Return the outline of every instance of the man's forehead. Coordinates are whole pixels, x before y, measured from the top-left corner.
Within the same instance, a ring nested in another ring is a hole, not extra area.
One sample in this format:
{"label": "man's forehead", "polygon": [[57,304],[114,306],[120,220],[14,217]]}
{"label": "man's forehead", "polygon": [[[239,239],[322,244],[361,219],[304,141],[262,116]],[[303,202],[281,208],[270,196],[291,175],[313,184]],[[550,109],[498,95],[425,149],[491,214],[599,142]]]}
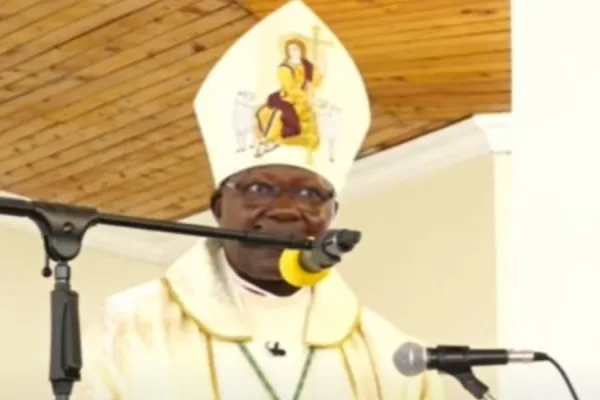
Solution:
{"label": "man's forehead", "polygon": [[318,183],[324,187],[331,188],[331,184],[323,177],[311,171],[302,168],[282,165],[270,165],[252,168],[241,172],[236,175],[241,179],[260,178],[274,180],[279,182],[300,183],[304,183],[309,182],[313,183]]}

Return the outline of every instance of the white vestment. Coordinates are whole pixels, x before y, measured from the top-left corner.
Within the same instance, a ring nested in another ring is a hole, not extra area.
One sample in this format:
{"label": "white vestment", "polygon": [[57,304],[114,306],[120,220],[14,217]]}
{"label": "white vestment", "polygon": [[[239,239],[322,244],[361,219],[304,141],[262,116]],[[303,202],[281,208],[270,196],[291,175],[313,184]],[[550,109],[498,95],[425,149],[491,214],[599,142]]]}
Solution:
{"label": "white vestment", "polygon": [[[126,291],[109,298],[102,322],[87,335],[84,350],[83,382],[76,385],[73,398],[81,400],[273,400],[239,345],[244,344],[278,398],[282,400],[292,400],[310,347],[315,348],[314,356],[308,369],[300,400],[442,400],[441,384],[436,373],[429,373],[413,378],[405,378],[393,367],[392,356],[397,347],[410,339],[373,312],[359,305],[353,293],[335,272],[313,288],[307,288],[285,298],[263,296],[244,290],[221,256],[220,244],[212,239],[201,242],[172,266],[164,277]],[[286,356],[274,356],[268,350],[276,341]]]}

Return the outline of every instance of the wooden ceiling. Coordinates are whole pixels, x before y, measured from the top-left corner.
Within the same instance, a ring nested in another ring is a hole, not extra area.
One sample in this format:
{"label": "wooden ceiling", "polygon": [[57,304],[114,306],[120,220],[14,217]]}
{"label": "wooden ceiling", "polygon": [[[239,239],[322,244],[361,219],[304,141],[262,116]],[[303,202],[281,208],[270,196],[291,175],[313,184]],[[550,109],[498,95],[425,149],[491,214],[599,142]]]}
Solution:
{"label": "wooden ceiling", "polygon": [[[193,114],[192,100],[206,73],[231,43],[261,18],[285,2],[280,0],[247,0],[240,3],[227,0],[0,0],[0,189],[37,199],[92,206],[111,212],[162,219],[178,219],[205,210],[212,186],[209,169]],[[308,0],[308,4],[333,29],[352,54],[366,80],[373,105],[374,124],[362,150],[361,157],[407,141],[475,113],[510,110],[510,65],[509,0]]]}

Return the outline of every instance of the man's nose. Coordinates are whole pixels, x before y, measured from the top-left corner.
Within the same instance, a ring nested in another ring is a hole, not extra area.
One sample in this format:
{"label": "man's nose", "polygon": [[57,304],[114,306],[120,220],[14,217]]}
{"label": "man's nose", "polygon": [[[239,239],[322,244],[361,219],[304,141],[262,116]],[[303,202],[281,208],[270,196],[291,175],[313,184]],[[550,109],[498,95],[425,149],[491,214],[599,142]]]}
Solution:
{"label": "man's nose", "polygon": [[278,222],[293,222],[301,220],[301,215],[296,205],[292,199],[288,196],[284,196],[280,196],[273,202],[269,211],[266,216],[270,219],[274,220]]}

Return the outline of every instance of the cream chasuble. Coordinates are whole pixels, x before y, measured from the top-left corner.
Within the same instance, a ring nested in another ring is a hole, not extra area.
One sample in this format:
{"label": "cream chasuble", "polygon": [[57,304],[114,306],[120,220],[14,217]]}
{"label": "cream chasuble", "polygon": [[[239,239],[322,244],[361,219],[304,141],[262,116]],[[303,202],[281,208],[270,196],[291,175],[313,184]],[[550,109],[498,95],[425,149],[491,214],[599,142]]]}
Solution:
{"label": "cream chasuble", "polygon": [[[248,399],[255,400],[292,400],[310,347],[317,349],[307,371],[300,400],[440,400],[442,396],[439,377],[433,372],[414,378],[406,378],[396,371],[392,362],[392,355],[396,348],[407,340],[415,340],[398,331],[376,314],[359,306],[355,296],[335,272],[312,289],[304,289],[289,298],[259,296],[244,289],[233,278],[229,267],[220,262],[220,244],[208,239],[201,242],[172,266],[164,278],[125,291],[109,299],[101,323],[85,336],[83,382],[76,385],[73,398],[81,400],[231,400]],[[243,344],[277,396],[271,395],[241,348]],[[274,357],[266,348],[266,342],[277,342],[287,353],[282,357]]]}

